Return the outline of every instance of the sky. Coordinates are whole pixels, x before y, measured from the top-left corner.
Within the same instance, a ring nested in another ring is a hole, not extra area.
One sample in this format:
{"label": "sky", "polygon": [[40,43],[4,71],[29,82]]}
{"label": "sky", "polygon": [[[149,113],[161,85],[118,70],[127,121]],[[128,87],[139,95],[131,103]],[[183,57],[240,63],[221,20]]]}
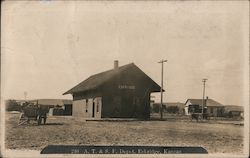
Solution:
{"label": "sky", "polygon": [[[189,98],[202,98],[202,78],[207,78],[206,87],[206,96],[224,104],[246,105],[248,88],[249,30],[249,6],[247,1],[186,1],[153,1],[149,2],[143,1],[103,1],[92,2],[88,1],[3,1],[2,6],[1,31],[1,89],[2,99],[24,99],[24,92],[27,92],[26,99],[49,98],[59,98],[72,99],[72,95],[61,95],[65,92],[91,75],[113,68],[113,61],[118,59],[120,66],[133,62],[157,83],[161,84],[161,65],[157,62],[163,59],[169,60],[164,65],[164,102],[184,102]],[[156,101],[159,101],[159,94],[154,94]]]}

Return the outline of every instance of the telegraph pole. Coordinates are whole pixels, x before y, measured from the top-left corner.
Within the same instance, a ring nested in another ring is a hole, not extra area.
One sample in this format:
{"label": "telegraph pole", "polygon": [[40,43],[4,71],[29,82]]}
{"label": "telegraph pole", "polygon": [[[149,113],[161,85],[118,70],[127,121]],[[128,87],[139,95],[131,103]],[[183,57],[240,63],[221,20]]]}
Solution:
{"label": "telegraph pole", "polygon": [[27,96],[27,92],[25,90],[24,94],[24,98],[26,102]]}
{"label": "telegraph pole", "polygon": [[167,60],[163,60],[163,59],[157,63],[161,63],[162,64],[161,67],[161,100],[160,115],[161,119],[163,119],[163,66],[164,62],[167,62]]}
{"label": "telegraph pole", "polygon": [[208,79],[204,78],[203,80],[202,78],[203,86],[203,93],[202,106],[202,117],[204,112],[204,110],[203,112],[204,108],[204,103],[205,89],[205,84]]}

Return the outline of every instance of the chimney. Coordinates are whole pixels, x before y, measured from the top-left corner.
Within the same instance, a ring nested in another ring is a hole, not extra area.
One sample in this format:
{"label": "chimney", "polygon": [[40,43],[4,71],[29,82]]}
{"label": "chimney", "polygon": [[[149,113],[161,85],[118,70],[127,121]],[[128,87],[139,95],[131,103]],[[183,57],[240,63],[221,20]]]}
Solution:
{"label": "chimney", "polygon": [[207,107],[207,103],[209,98],[207,97],[209,96],[206,96],[205,105],[205,107]]}
{"label": "chimney", "polygon": [[120,61],[116,60],[114,62],[114,69],[117,69],[119,66],[119,62]]}

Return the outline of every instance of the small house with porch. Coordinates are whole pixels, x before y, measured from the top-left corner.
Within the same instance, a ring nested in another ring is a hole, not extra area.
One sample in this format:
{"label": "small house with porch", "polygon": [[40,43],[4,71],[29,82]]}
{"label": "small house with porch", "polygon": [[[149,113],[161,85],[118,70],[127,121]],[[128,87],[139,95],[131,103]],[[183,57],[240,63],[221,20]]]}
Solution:
{"label": "small house with porch", "polygon": [[203,102],[202,99],[187,99],[187,101],[185,103],[185,115],[191,115],[193,113],[201,113],[202,111],[202,101],[203,103],[204,110],[203,112],[208,114],[208,116],[213,117],[222,117],[224,112],[224,105],[212,99],[205,98]]}

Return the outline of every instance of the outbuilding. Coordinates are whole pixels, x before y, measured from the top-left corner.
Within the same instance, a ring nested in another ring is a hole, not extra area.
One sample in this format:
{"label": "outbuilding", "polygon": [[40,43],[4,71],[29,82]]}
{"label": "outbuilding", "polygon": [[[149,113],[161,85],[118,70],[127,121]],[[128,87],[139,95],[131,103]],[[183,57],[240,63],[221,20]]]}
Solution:
{"label": "outbuilding", "polygon": [[72,115],[76,117],[89,118],[99,119],[102,118],[137,118],[146,119],[150,118],[150,94],[153,92],[160,92],[161,87],[148,76],[139,68],[133,63],[118,67],[118,61],[115,61],[113,69],[100,73],[91,76],[63,94],[72,94],[73,98],[73,108]]}
{"label": "outbuilding", "polygon": [[225,107],[224,116],[227,117],[232,117],[237,118],[237,117],[241,118],[239,117],[243,118],[244,116],[244,108],[243,106],[233,105],[226,105]]}
{"label": "outbuilding", "polygon": [[[204,106],[204,113],[206,113],[211,117],[222,117],[224,112],[224,105],[212,99],[210,99],[206,98],[205,100],[204,98],[203,108]],[[202,109],[202,99],[187,99],[186,103],[185,104],[185,114],[187,115],[191,115],[193,113],[201,113]]]}

